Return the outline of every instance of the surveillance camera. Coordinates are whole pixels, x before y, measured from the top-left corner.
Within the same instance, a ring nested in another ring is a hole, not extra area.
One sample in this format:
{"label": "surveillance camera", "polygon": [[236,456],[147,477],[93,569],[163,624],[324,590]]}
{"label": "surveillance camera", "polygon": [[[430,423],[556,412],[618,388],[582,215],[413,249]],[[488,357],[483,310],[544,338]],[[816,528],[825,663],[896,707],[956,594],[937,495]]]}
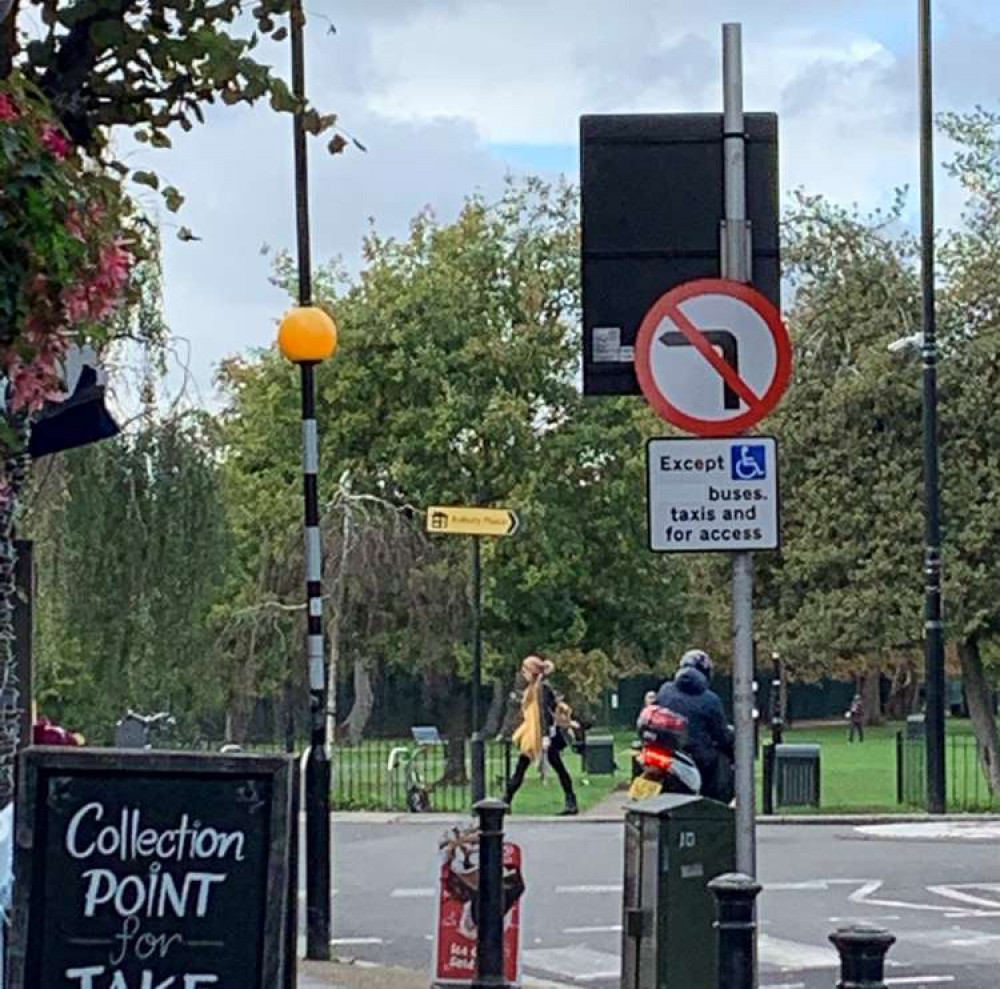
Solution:
{"label": "surveillance camera", "polygon": [[923,341],[922,334],[914,334],[909,336],[900,338],[889,344],[887,348],[889,353],[894,354],[903,354],[911,350],[919,349],[922,345]]}

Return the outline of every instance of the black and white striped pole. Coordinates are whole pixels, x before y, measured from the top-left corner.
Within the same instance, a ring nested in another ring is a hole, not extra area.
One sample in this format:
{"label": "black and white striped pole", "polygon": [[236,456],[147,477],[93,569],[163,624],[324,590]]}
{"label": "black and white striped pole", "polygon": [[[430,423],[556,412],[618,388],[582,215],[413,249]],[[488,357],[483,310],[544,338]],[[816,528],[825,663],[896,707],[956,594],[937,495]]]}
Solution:
{"label": "black and white striped pole", "polygon": [[318,490],[319,447],[315,405],[315,367],[334,354],[337,342],[336,326],[331,318],[318,307],[306,305],[294,309],[285,316],[279,332],[279,348],[285,357],[299,366],[301,375],[304,485],[308,679],[310,694],[310,740],[305,769],[306,855],[306,956],[311,960],[329,960],[331,949],[331,841],[330,808],[331,768],[328,746],[326,668],[323,629],[322,558]]}
{"label": "black and white striped pole", "polygon": [[293,125],[298,281],[298,307],[288,312],[279,329],[278,345],[283,356],[300,367],[301,380],[304,470],[305,558],[307,601],[307,650],[310,697],[310,740],[305,769],[305,803],[306,958],[323,962],[331,958],[332,916],[330,796],[331,768],[329,748],[327,682],[323,632],[322,561],[318,491],[318,434],[315,409],[315,367],[333,355],[337,346],[337,328],[328,313],[313,305],[309,208],[307,137],[305,125],[306,95],[304,35],[305,19],[301,0],[292,0],[289,12],[293,94],[298,102]]}

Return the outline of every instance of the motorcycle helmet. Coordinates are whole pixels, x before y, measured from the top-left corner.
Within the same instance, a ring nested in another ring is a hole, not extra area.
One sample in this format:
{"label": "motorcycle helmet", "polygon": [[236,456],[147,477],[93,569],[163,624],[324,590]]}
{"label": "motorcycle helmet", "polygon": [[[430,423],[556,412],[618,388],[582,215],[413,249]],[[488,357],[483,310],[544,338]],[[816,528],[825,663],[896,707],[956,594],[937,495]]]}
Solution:
{"label": "motorcycle helmet", "polygon": [[698,649],[693,649],[686,652],[682,657],[680,663],[680,669],[691,668],[695,669],[703,675],[710,681],[713,673],[713,665],[710,657],[705,651]]}

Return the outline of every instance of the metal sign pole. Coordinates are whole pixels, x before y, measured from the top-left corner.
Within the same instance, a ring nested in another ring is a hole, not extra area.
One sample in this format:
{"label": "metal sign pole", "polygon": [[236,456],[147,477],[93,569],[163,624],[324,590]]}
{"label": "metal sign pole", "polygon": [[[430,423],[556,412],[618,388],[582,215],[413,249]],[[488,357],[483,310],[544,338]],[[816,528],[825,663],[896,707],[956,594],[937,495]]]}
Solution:
{"label": "metal sign pole", "polygon": [[[733,697],[735,740],[736,866],[739,872],[752,877],[756,875],[753,693],[753,556],[748,551],[733,554],[732,584],[733,668]],[[725,278],[741,282],[750,282],[750,234],[747,218],[741,24],[724,24],[723,29],[724,152],[725,215],[722,245],[722,273]]]}

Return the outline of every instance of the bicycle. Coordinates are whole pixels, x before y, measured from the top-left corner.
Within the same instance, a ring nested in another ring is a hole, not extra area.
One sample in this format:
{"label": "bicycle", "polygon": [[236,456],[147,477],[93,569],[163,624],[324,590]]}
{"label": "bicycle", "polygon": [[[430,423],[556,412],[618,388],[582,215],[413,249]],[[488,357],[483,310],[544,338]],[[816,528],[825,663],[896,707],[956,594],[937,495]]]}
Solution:
{"label": "bicycle", "polygon": [[401,775],[406,808],[410,813],[425,813],[431,810],[430,789],[418,765],[421,758],[426,759],[428,748],[441,744],[441,739],[436,727],[415,727],[411,729],[415,744],[411,746],[400,746],[392,749],[389,756],[387,784],[390,800],[395,780]]}

